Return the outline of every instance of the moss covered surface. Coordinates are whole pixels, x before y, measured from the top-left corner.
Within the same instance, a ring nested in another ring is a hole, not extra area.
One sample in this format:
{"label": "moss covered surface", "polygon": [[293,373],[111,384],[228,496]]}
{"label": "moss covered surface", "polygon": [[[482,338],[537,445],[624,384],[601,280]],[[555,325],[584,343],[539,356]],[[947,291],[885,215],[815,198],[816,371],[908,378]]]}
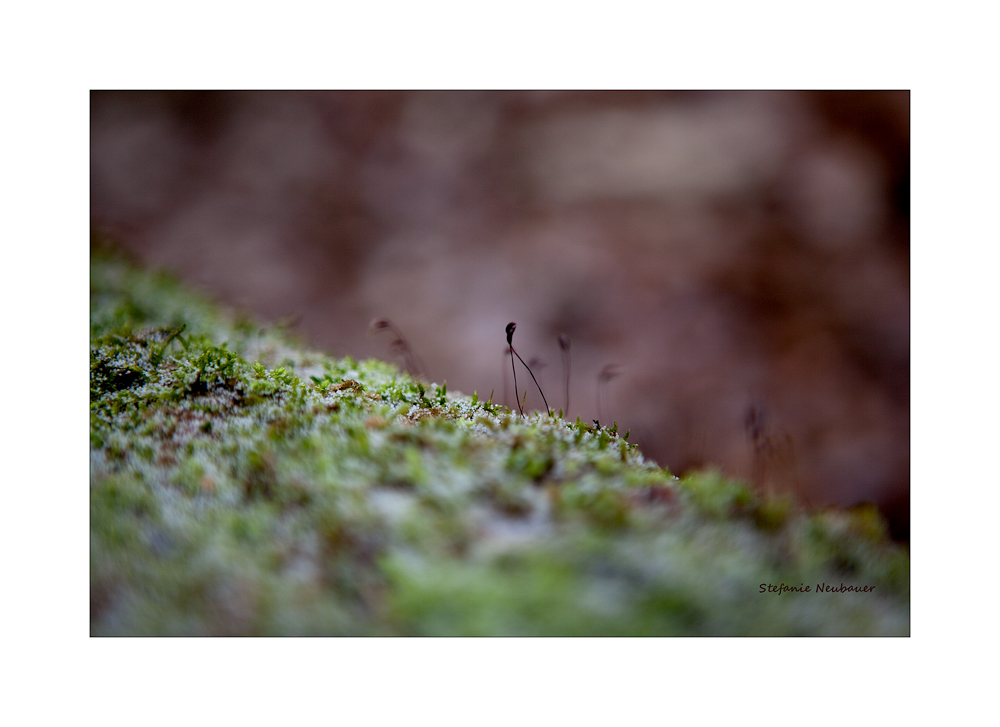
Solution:
{"label": "moss covered surface", "polygon": [[[304,349],[278,329],[261,330],[253,321],[227,314],[166,277],[137,269],[113,254],[96,251],[91,256],[91,629],[93,635],[907,635],[909,631],[909,556],[887,539],[884,525],[873,509],[806,513],[787,500],[761,497],[743,484],[710,472],[679,480],[643,457],[625,433],[538,413],[523,417],[476,395],[463,397],[441,385],[417,382],[385,362],[338,359]],[[868,592],[815,592],[817,584],[875,587]],[[761,585],[810,586],[811,592],[761,593]]]}

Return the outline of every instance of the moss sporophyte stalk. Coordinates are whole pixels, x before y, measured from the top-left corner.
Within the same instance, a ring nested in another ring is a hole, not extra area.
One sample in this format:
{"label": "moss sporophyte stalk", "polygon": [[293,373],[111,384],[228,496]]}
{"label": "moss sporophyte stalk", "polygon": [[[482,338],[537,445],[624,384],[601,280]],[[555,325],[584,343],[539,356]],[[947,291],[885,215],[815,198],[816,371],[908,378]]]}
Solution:
{"label": "moss sporophyte stalk", "polygon": [[[765,496],[715,471],[679,479],[650,461],[614,427],[567,421],[548,411],[521,415],[499,404],[414,377],[383,361],[337,358],[305,348],[280,329],[232,316],[163,275],[139,269],[100,248],[91,257],[90,432],[91,630],[94,635],[720,635],[909,634],[909,558],[887,539],[883,522],[872,508],[809,512],[790,500]],[[408,346],[398,352],[409,369],[421,368]],[[781,598],[760,598],[760,585],[776,584]]]}

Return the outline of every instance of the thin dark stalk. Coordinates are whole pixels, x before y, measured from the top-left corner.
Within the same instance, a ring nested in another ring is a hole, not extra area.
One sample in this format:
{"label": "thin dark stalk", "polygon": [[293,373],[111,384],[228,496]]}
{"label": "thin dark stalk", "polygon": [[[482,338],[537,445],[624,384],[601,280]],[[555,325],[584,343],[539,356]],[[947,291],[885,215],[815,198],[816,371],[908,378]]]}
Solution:
{"label": "thin dark stalk", "polygon": [[509,347],[511,354],[511,365],[513,374],[514,382],[514,393],[516,402],[519,408],[519,412],[523,417],[523,409],[521,406],[520,400],[517,396],[516,369],[515,371],[513,356],[513,346]]}
{"label": "thin dark stalk", "polygon": [[754,401],[748,406],[744,420],[745,431],[752,448],[751,476],[756,485],[767,493],[789,488],[808,504],[809,498],[801,489],[796,475],[795,452],[794,442],[789,434],[775,431],[771,423],[772,419],[764,403]]}
{"label": "thin dark stalk", "polygon": [[558,338],[558,342],[561,349],[565,383],[565,417],[569,420],[569,405],[570,401],[569,397],[570,371],[570,340],[567,334],[561,334]]}
{"label": "thin dark stalk", "polygon": [[546,407],[547,413],[551,414],[551,410],[548,405],[543,393],[530,367],[524,361],[511,346],[512,351],[526,368],[531,376],[538,389],[541,396]]}
{"label": "thin dark stalk", "polygon": [[[528,371],[537,387],[545,405],[548,414],[551,414],[551,410],[548,405],[543,393],[530,367],[520,356],[514,349],[512,345],[512,337],[516,327],[516,323],[512,322],[507,325],[506,329],[508,345],[511,352],[511,360],[512,370],[514,370],[513,355],[518,358]],[[514,375],[515,383],[515,397],[517,392],[516,377],[516,371]],[[523,409],[519,401],[519,409],[523,416]]]}
{"label": "thin dark stalk", "polygon": [[763,487],[765,478],[766,463],[764,455],[768,440],[765,431],[765,419],[766,415],[764,407],[754,401],[748,407],[744,421],[745,430],[752,447],[752,471],[751,478],[759,487]]}
{"label": "thin dark stalk", "polygon": [[512,370],[514,381],[514,391],[515,399],[518,405],[520,414],[523,416],[523,410],[519,399],[517,395],[516,370],[514,366],[513,356],[514,352],[512,344],[512,337],[517,323],[512,322],[507,325],[506,330],[507,339],[510,356]]}
{"label": "thin dark stalk", "polygon": [[[613,379],[619,376],[620,372],[615,364],[607,364],[601,371],[598,376],[597,396],[598,418],[602,418],[603,411],[602,402],[607,396],[606,391],[608,383]],[[608,411],[608,418],[611,419],[611,413]]]}
{"label": "thin dark stalk", "polygon": [[425,370],[419,358],[409,345],[397,327],[390,320],[382,318],[372,320],[369,326],[369,334],[384,330],[388,330],[394,338],[390,343],[390,350],[393,354],[402,356],[405,369],[419,378],[425,376]]}
{"label": "thin dark stalk", "polygon": [[505,371],[506,361],[509,351],[509,346],[502,351],[502,360],[501,371],[503,382],[503,405],[508,406],[508,384]]}
{"label": "thin dark stalk", "polygon": [[545,361],[535,355],[529,359],[527,365],[530,373],[537,369],[541,373],[548,365]]}

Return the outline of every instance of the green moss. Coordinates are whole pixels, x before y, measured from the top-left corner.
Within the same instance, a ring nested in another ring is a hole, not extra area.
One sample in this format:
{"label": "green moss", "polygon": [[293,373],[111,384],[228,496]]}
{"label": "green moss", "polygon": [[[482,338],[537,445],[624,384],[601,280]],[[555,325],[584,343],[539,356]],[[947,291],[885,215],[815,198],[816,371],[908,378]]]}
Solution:
{"label": "green moss", "polygon": [[[278,329],[263,329],[244,317],[230,316],[165,276],[140,270],[102,250],[91,261],[91,618],[93,634],[476,634],[577,635],[728,634],[908,634],[909,557],[887,539],[883,522],[874,509],[806,513],[791,500],[761,497],[744,485],[711,471],[680,480],[648,460],[616,430],[538,413],[523,417],[477,395],[468,398],[437,384],[416,381],[385,362],[334,358],[306,349]],[[760,594],[760,583],[876,585],[876,594]]]}
{"label": "green moss", "polygon": [[727,479],[718,471],[709,471],[692,475],[684,480],[681,486],[696,508],[707,516],[715,518],[727,518],[748,512],[754,502],[754,495],[746,485]]}

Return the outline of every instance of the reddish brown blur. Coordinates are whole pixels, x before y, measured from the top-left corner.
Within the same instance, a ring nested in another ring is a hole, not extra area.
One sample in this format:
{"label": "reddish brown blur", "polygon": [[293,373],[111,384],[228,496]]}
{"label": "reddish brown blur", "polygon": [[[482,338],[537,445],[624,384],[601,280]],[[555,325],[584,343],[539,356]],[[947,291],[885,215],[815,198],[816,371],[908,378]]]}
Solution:
{"label": "reddish brown blur", "polygon": [[[298,330],[318,347],[357,357],[391,357],[388,337],[365,336],[372,318],[386,318],[398,327],[434,381],[448,380],[449,388],[501,399],[516,410],[504,327],[517,320],[516,349],[531,364],[552,407],[565,407],[564,361],[557,336],[567,334],[571,358],[570,415],[630,429],[645,453],[676,472],[713,464],[772,489],[793,488],[813,504],[877,501],[891,518],[897,537],[909,537],[909,92],[336,93],[94,93],[92,97],[92,211],[95,227],[113,234],[143,262],[171,269],[219,298],[269,318],[301,315]],[[527,406],[542,407],[528,376]]]}

